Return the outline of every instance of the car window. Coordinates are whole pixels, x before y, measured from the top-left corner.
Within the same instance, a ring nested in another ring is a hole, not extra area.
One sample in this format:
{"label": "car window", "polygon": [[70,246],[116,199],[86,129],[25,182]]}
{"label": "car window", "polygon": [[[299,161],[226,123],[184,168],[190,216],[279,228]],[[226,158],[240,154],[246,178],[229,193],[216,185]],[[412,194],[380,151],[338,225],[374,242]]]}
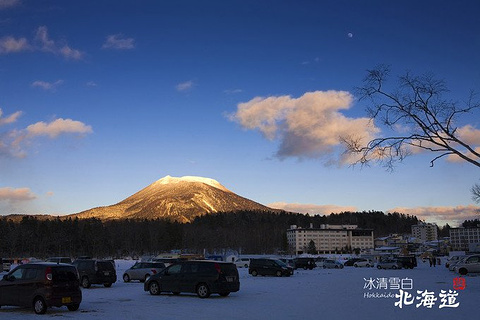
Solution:
{"label": "car window", "polygon": [[30,268],[26,269],[25,270],[25,271],[23,279],[27,280],[31,280],[36,278],[37,276],[38,269]]}
{"label": "car window", "polygon": [[176,274],[180,273],[182,266],[181,264],[176,264],[178,265],[172,265],[168,270],[168,274]]}
{"label": "car window", "polygon": [[183,264],[182,267],[181,272],[184,273],[197,273],[199,270],[199,264],[195,263],[186,263],[188,264]]}
{"label": "car window", "polygon": [[16,279],[18,280],[23,279],[25,272],[26,269],[22,268],[19,268],[10,274],[10,278],[12,279]]}

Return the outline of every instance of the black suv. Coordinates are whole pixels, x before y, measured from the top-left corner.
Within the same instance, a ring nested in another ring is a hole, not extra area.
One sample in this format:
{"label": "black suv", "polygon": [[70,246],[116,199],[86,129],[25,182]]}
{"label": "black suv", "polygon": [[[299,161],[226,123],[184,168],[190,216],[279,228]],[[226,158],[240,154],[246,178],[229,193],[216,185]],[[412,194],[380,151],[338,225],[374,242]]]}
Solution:
{"label": "black suv", "polygon": [[79,259],[73,262],[73,264],[77,269],[79,274],[81,286],[85,288],[90,288],[91,284],[102,284],[106,287],[111,287],[111,285],[117,281],[117,278],[114,261],[112,260]]}
{"label": "black suv", "polygon": [[240,285],[238,272],[235,264],[215,261],[196,261],[180,261],[173,264],[158,273],[153,275],[146,280],[144,284],[144,290],[149,292],[153,295],[157,295],[163,292],[171,292],[176,295],[182,292],[191,293],[195,293],[201,298],[205,298],[209,297],[211,293],[216,293],[226,297],[232,292],[239,292]]}
{"label": "black suv", "polygon": [[79,285],[79,280],[77,271],[75,267],[71,265],[55,263],[29,263],[17,267],[3,277],[0,281],[0,306],[5,305],[33,307],[36,314],[44,314],[49,306],[60,307],[66,305],[70,311],[77,311],[82,300],[82,294]]}
{"label": "black suv", "polygon": [[296,258],[295,260],[294,258],[295,264],[295,269],[302,268],[305,270],[309,269],[311,270],[316,267],[315,260],[312,258]]}
{"label": "black suv", "polygon": [[401,263],[403,268],[408,269],[412,269],[415,267],[417,267],[417,260],[415,256],[413,255],[409,255],[411,256],[398,256],[394,259],[397,261]]}
{"label": "black suv", "polygon": [[283,262],[279,260],[275,259],[250,259],[249,272],[252,276],[263,275],[274,275],[279,277],[284,276],[288,276],[293,275],[294,269]]}

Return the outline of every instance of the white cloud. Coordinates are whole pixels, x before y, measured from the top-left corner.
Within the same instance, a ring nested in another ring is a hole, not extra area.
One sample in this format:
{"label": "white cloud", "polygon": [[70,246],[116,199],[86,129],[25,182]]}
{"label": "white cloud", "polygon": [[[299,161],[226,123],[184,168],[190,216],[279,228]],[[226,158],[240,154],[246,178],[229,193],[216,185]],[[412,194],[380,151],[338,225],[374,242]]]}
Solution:
{"label": "white cloud", "polygon": [[107,36],[106,42],[102,45],[102,49],[112,49],[123,50],[127,50],[135,48],[135,40],[132,38],[126,38],[121,34],[114,34],[116,35],[111,35]]}
{"label": "white cloud", "polygon": [[93,81],[88,81],[86,84],[86,86],[91,87],[95,87],[98,85]]}
{"label": "white cloud", "polygon": [[40,26],[36,32],[35,40],[38,45],[39,50],[57,55],[60,55],[67,59],[78,60],[83,59],[84,55],[81,51],[72,48],[65,44],[59,46],[54,40],[50,39],[48,34],[48,30],[46,26]]}
{"label": "white cloud", "polygon": [[62,80],[58,80],[52,83],[43,81],[34,81],[32,84],[33,87],[37,87],[42,89],[51,91],[55,91],[57,87],[64,83],[64,81]]}
{"label": "white cloud", "polygon": [[348,206],[326,205],[306,204],[294,203],[278,202],[274,202],[276,203],[271,203],[266,206],[276,209],[280,209],[289,212],[303,213],[312,215],[314,214],[327,215],[332,213],[349,212],[355,212],[359,209],[353,206]]}
{"label": "white cloud", "polygon": [[[61,135],[68,134],[76,134],[82,136],[93,132],[92,127],[81,122],[70,119],[65,119],[59,118],[48,123],[44,122],[38,122],[31,125],[24,129],[15,129],[5,132],[0,132],[0,156],[22,158],[26,157],[27,153],[24,148],[31,144],[34,138],[41,137],[46,137],[52,139],[56,138]],[[5,118],[1,118],[1,109],[0,112],[0,124],[14,123],[21,114],[21,112],[17,112]]]}
{"label": "white cloud", "polygon": [[18,111],[6,117],[3,117],[3,112],[1,108],[0,109],[0,126],[6,124],[10,124],[16,122],[19,117],[21,116],[22,112],[20,111]]}
{"label": "white cloud", "polygon": [[0,10],[9,8],[14,7],[21,4],[21,1],[19,0],[0,0]]}
{"label": "white cloud", "polygon": [[180,92],[188,91],[188,90],[192,89],[195,84],[193,83],[195,82],[191,81],[192,80],[181,83],[177,85],[176,86],[176,90]]}
{"label": "white cloud", "polygon": [[236,94],[241,93],[244,91],[241,89],[228,89],[223,91],[225,92],[223,93],[228,94]]}
{"label": "white cloud", "polygon": [[480,213],[480,207],[473,205],[466,206],[446,207],[416,207],[412,208],[398,207],[387,211],[390,212],[397,212],[416,216],[420,219],[429,222],[435,222],[440,225],[447,223],[456,225],[460,225],[463,221],[477,218],[478,220]]}
{"label": "white cloud", "polygon": [[62,134],[66,133],[75,134],[85,134],[93,132],[91,126],[86,125],[79,121],[75,121],[71,119],[63,119],[59,118],[49,123],[42,122],[38,122],[34,124],[30,125],[26,128],[27,134],[28,137],[43,136],[47,136],[51,138],[55,138]]}
{"label": "white cloud", "polygon": [[10,187],[2,187],[4,188],[0,188],[0,201],[12,202],[25,201],[30,201],[36,199],[36,195],[32,193],[30,189],[28,188],[19,188],[15,189]]}
{"label": "white cloud", "polygon": [[350,109],[354,98],[349,92],[329,90],[331,91],[322,91],[308,92],[298,98],[287,96],[257,97],[247,102],[238,104],[236,113],[230,115],[230,119],[239,123],[243,128],[251,130],[258,129],[268,140],[278,140],[280,144],[276,155],[280,158],[292,157],[303,158],[315,158],[337,156],[340,162],[350,162],[351,159],[343,158],[338,154],[342,141],[342,137],[355,137],[365,142],[371,140],[379,130],[366,118],[348,118],[339,111]]}
{"label": "white cloud", "polygon": [[0,54],[4,54],[20,52],[30,50],[31,48],[26,38],[19,38],[17,39],[13,37],[9,36],[1,39],[0,40]]}

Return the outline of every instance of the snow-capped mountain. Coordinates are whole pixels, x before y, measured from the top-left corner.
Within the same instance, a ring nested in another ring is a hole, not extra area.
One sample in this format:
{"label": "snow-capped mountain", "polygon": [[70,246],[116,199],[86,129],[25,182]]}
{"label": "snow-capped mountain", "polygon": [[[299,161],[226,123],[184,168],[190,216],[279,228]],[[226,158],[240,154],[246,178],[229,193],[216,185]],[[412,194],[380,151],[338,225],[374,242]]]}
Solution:
{"label": "snow-capped mountain", "polygon": [[176,177],[166,176],[120,202],[110,206],[95,208],[71,215],[80,218],[86,218],[95,217],[101,219],[144,219],[167,218],[181,222],[190,222],[197,216],[210,213],[243,210],[277,211],[240,196],[227,189],[217,181],[213,179],[192,176]]}

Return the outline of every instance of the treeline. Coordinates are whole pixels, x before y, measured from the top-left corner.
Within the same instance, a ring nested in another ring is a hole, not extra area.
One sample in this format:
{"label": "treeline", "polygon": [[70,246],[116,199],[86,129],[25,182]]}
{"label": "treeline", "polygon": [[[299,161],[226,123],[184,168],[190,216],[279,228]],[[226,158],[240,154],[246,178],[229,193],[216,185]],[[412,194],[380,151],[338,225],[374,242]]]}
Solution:
{"label": "treeline", "polygon": [[102,221],[98,219],[62,219],[58,218],[42,220],[27,216],[16,222],[7,218],[0,219],[0,257],[28,257],[69,256],[74,257],[84,255],[103,257],[117,257],[148,254],[156,254],[180,249],[184,252],[196,253],[213,252],[223,249],[230,248],[246,253],[271,253],[289,250],[285,231],[292,225],[306,228],[313,224],[317,229],[322,224],[356,224],[361,228],[373,229],[375,237],[396,233],[411,233],[411,225],[419,223],[416,217],[397,213],[385,214],[377,211],[359,212],[348,212],[323,216],[310,216],[302,214],[247,211],[211,214],[198,217],[190,223],[184,224],[163,219],[147,220],[122,220]]}

